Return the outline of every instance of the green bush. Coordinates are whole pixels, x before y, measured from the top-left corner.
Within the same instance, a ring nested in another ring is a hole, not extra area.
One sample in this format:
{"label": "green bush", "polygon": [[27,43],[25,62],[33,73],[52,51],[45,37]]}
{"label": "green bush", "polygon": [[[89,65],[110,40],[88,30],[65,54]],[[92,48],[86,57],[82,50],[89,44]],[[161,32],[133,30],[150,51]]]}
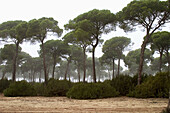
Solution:
{"label": "green bush", "polygon": [[105,98],[118,96],[120,94],[112,87],[110,86],[112,85],[105,83],[79,83],[75,84],[68,92],[67,95],[68,98],[81,99],[90,99]]}
{"label": "green bush", "polygon": [[29,83],[23,80],[24,81],[12,82],[9,87],[10,88],[5,89],[3,93],[4,93],[5,96],[13,97],[18,96],[35,96],[36,94],[36,92],[33,86]]}
{"label": "green bush", "polygon": [[0,82],[0,93],[3,93],[3,89],[4,90],[9,87],[11,81],[6,79],[1,79]]}
{"label": "green bush", "polygon": [[118,77],[114,78],[111,82],[111,86],[113,87],[118,91],[119,91],[121,96],[124,96],[128,94],[129,92],[130,91],[134,89],[135,85],[132,80],[132,77],[131,77],[127,75],[119,75]]}
{"label": "green bush", "polygon": [[48,82],[47,86],[45,88],[45,96],[66,96],[66,94],[71,87],[72,87],[72,83],[68,81],[64,80],[60,80],[50,79]]}
{"label": "green bush", "polygon": [[45,84],[43,83],[33,83],[33,86],[36,92],[36,95],[39,96],[44,96],[45,92]]}
{"label": "green bush", "polygon": [[[138,81],[138,74],[134,75],[132,78],[132,82],[134,85],[135,87],[137,85]],[[141,83],[142,83],[148,79],[148,77],[152,76],[153,75],[142,74],[141,77]]]}
{"label": "green bush", "polygon": [[139,98],[168,98],[168,94],[170,86],[170,77],[168,73],[162,72],[163,73],[158,73],[154,76],[151,76],[146,79],[141,85],[136,86],[134,90],[129,93],[128,96]]}

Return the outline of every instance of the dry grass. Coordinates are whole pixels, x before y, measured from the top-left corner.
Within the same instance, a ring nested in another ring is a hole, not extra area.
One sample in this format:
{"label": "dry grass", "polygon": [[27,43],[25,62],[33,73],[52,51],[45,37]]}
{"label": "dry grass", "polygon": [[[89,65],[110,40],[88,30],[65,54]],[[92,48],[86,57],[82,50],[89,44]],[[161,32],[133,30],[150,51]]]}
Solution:
{"label": "dry grass", "polygon": [[69,99],[65,97],[4,97],[2,94],[0,97],[0,112],[18,112],[34,112],[32,113],[39,112],[66,112],[73,113],[77,112],[77,113],[81,112],[90,113],[136,113],[160,113],[167,105],[168,99],[159,99],[161,98],[153,99],[140,99],[124,97],[110,98],[105,99],[87,100],[81,100]]}

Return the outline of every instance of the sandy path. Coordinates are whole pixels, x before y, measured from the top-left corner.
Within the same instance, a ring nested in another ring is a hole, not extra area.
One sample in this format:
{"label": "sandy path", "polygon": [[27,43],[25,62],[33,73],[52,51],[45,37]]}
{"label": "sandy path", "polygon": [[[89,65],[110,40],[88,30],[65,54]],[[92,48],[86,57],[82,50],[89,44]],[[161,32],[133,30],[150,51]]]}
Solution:
{"label": "sandy path", "polygon": [[159,112],[167,106],[168,99],[140,99],[124,97],[120,97],[104,99],[90,100],[81,100],[69,99],[65,97],[6,97],[0,96],[0,112],[27,112],[34,112],[32,113],[39,112],[68,112],[73,113],[77,112],[77,113],[81,112],[90,113],[137,113],[161,113]]}

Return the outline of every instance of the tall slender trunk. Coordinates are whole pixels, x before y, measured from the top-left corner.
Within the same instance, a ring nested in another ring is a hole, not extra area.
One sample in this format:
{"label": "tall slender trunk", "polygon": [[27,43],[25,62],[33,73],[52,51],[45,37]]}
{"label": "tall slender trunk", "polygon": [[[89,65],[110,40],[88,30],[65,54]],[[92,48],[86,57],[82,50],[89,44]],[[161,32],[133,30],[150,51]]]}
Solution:
{"label": "tall slender trunk", "polygon": [[41,69],[40,71],[39,82],[40,84],[41,82]]}
{"label": "tall slender trunk", "polygon": [[166,50],[166,54],[168,63],[168,72],[170,72],[170,59],[169,56],[170,58],[168,50]]}
{"label": "tall slender trunk", "polygon": [[114,61],[115,59],[113,57],[113,68],[112,79],[114,79]]}
{"label": "tall slender trunk", "polygon": [[26,80],[25,74],[23,72],[23,79]]}
{"label": "tall slender trunk", "polygon": [[100,82],[101,75],[99,73],[98,78],[98,82]]}
{"label": "tall slender trunk", "polygon": [[52,78],[54,79],[55,68],[56,64],[56,58],[55,55],[53,61],[54,59],[53,64]]}
{"label": "tall slender trunk", "polygon": [[47,85],[48,79],[47,73],[46,62],[45,53],[44,46],[44,42],[42,40],[41,44],[42,42],[42,46],[43,54],[42,52],[43,56],[43,61],[44,73],[45,82]]}
{"label": "tall slender trunk", "polygon": [[70,60],[68,60],[66,69],[64,79],[65,81],[67,79],[67,75],[69,66]]}
{"label": "tall slender trunk", "polygon": [[140,60],[138,72],[138,85],[140,85],[141,81],[141,77],[143,69],[144,55],[145,50],[146,46],[147,43],[150,37],[149,33],[148,32],[145,38],[141,47]]}
{"label": "tall slender trunk", "polygon": [[31,75],[29,71],[29,82],[31,82]]}
{"label": "tall slender trunk", "polygon": [[71,79],[69,67],[68,66],[68,72],[69,81],[70,83]]}
{"label": "tall slender trunk", "polygon": [[93,70],[93,82],[96,83],[96,76],[95,63],[95,47],[93,47],[92,54],[92,58]]}
{"label": "tall slender trunk", "polygon": [[95,49],[97,46],[99,42],[99,39],[98,34],[96,34],[95,39],[96,39],[96,43],[94,45],[92,44],[93,49],[92,50],[92,56],[93,70],[93,82],[96,83],[96,75],[95,62]]}
{"label": "tall slender trunk", "polygon": [[35,81],[35,72],[34,70],[32,77],[33,84]]}
{"label": "tall slender trunk", "polygon": [[16,70],[17,62],[18,54],[19,42],[17,42],[16,45],[15,55],[13,59],[13,68],[12,77],[12,81],[16,81]]}
{"label": "tall slender trunk", "polygon": [[162,59],[163,53],[163,49],[160,50],[160,54],[159,65],[159,72],[161,72],[162,68]]}
{"label": "tall slender trunk", "polygon": [[85,52],[86,48],[84,46],[83,51],[83,67],[84,73],[83,82],[85,82],[86,74],[86,53]]}
{"label": "tall slender trunk", "polygon": [[80,83],[80,66],[79,63],[77,68],[78,74],[78,79]]}
{"label": "tall slender trunk", "polygon": [[110,70],[108,69],[109,80],[111,80]]}
{"label": "tall slender trunk", "polygon": [[117,74],[119,77],[120,69],[120,57],[118,60],[118,74]]}
{"label": "tall slender trunk", "polygon": [[6,72],[3,72],[2,74],[2,78],[0,79],[4,79],[5,77]]}

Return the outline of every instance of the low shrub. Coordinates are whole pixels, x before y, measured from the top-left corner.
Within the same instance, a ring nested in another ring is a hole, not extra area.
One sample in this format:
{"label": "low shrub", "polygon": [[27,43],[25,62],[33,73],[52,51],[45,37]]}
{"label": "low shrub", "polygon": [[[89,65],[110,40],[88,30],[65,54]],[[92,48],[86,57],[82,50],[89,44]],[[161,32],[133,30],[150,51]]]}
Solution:
{"label": "low shrub", "polygon": [[5,78],[6,79],[1,79],[0,82],[0,93],[3,93],[3,89],[4,90],[9,87],[11,80],[9,80]]}
{"label": "low shrub", "polygon": [[[132,78],[132,83],[135,85],[133,86],[137,86],[138,80],[138,74],[134,75]],[[141,76],[141,84],[145,81],[151,76],[153,75],[143,74]]]}
{"label": "low shrub", "polygon": [[44,96],[45,94],[45,83],[33,83],[33,86],[36,92],[36,95],[39,96]]}
{"label": "low shrub", "polygon": [[29,83],[23,80],[24,81],[12,82],[9,86],[9,88],[5,89],[3,93],[4,93],[4,95],[9,97],[24,96],[35,96],[36,94],[36,92],[33,86]]}
{"label": "low shrub", "polygon": [[66,96],[66,94],[71,87],[72,87],[72,83],[68,81],[64,80],[60,80],[50,79],[48,82],[47,86],[45,88],[45,96]]}
{"label": "low shrub", "polygon": [[127,96],[139,98],[168,98],[168,94],[170,86],[170,77],[168,73],[162,72],[163,73],[158,73],[154,76],[151,76],[146,79],[143,83],[135,87],[136,88],[127,95]]}
{"label": "low shrub", "polygon": [[110,84],[102,83],[78,83],[76,84],[68,91],[66,96],[69,98],[80,99],[90,99],[105,98],[118,96],[119,94]]}
{"label": "low shrub", "polygon": [[118,77],[114,78],[111,82],[111,86],[113,87],[118,91],[119,91],[121,96],[124,96],[128,94],[130,90],[131,92],[133,90],[135,86],[133,82],[132,81],[132,77],[131,77],[127,75],[119,75]]}

